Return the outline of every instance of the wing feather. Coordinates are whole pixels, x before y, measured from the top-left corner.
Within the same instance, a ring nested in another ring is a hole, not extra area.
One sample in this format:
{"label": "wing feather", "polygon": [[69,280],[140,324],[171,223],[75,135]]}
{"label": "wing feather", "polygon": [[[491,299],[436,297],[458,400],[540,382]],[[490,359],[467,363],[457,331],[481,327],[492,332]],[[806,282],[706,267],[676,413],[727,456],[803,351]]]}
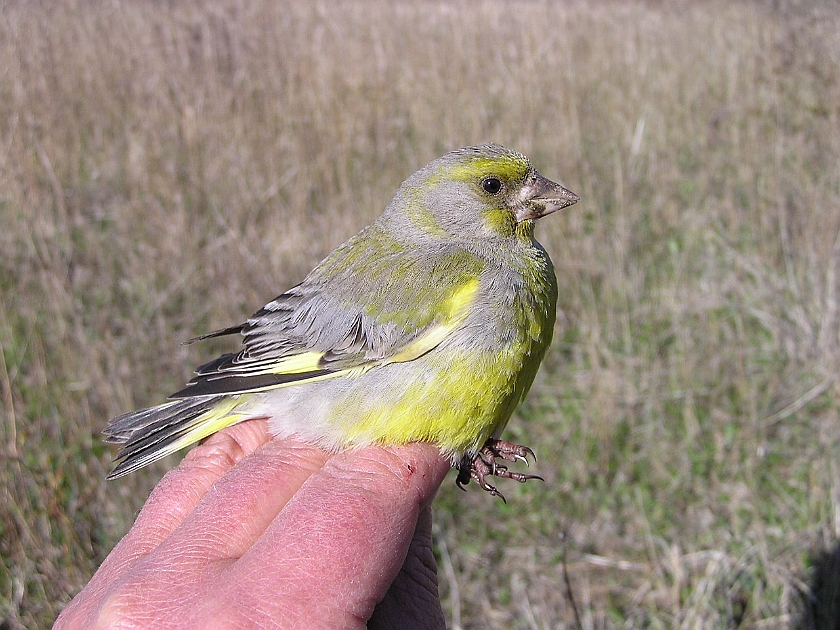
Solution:
{"label": "wing feather", "polygon": [[241,331],[244,336],[244,347],[241,351],[224,355],[199,367],[194,378],[171,398],[253,392],[350,374],[357,375],[386,363],[411,361],[437,347],[463,322],[478,291],[478,277],[485,264],[479,258],[460,249],[451,247],[423,256],[400,253],[399,264],[389,264],[388,260],[371,256],[360,256],[353,249],[353,241],[364,234],[364,230],[321,263],[304,282],[269,302],[244,324],[204,336],[198,339]]}

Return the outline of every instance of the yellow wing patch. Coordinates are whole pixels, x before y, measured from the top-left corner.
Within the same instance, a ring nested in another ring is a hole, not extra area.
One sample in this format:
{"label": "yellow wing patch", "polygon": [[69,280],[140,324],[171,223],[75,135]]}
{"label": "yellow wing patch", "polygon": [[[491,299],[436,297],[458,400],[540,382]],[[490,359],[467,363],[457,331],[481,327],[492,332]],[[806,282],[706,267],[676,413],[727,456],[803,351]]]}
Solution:
{"label": "yellow wing patch", "polygon": [[458,289],[444,302],[444,310],[446,314],[445,321],[431,328],[424,334],[408,344],[383,363],[404,362],[413,360],[427,353],[436,347],[460,324],[465,320],[469,312],[469,307],[472,303],[477,293],[479,283],[477,278],[466,283]]}
{"label": "yellow wing patch", "polygon": [[270,369],[265,370],[264,373],[285,374],[296,374],[314,371],[321,369],[320,360],[324,356],[324,352],[310,351],[284,358],[272,363]]}

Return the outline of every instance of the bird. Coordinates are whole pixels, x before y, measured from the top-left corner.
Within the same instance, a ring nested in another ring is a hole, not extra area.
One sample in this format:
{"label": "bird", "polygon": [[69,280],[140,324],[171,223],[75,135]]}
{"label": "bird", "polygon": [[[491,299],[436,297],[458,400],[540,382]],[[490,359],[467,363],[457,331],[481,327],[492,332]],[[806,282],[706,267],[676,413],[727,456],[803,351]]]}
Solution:
{"label": "bird", "polygon": [[120,477],[201,440],[226,427],[251,418],[267,418],[270,433],[277,438],[294,436],[332,452],[365,446],[426,442],[434,444],[458,471],[456,482],[461,489],[472,480],[492,495],[504,498],[489,478],[507,478],[522,482],[539,477],[509,470],[503,461],[529,463],[533,450],[500,439],[512,413],[529,390],[552,339],[557,307],[557,284],[551,257],[533,235],[536,220],[578,202],[578,195],[538,173],[526,156],[494,143],[453,150],[427,164],[404,181],[381,216],[326,256],[300,283],[267,303],[245,322],[197,337],[186,343],[240,334],[241,348],[201,365],[186,386],[161,404],[112,418],[104,432],[106,442],[120,445],[109,479]]}

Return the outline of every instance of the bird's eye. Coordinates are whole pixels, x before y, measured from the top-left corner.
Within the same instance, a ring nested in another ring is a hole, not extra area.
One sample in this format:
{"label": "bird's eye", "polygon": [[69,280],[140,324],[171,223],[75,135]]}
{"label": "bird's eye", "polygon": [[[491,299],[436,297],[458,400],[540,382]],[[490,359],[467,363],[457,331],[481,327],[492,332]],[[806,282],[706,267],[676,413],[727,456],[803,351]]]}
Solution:
{"label": "bird's eye", "polygon": [[483,189],[488,193],[492,195],[498,194],[501,190],[503,186],[501,180],[495,177],[487,177],[481,184]]}

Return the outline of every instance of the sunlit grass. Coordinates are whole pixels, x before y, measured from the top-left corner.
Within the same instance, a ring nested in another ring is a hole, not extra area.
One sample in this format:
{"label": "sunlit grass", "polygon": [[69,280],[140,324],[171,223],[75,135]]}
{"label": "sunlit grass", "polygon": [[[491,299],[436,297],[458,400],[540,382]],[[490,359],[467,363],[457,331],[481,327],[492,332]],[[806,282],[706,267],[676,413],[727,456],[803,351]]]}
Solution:
{"label": "sunlit grass", "polygon": [[110,416],[159,400],[182,385],[195,365],[227,347],[219,343],[181,346],[186,338],[237,322],[298,280],[329,251],[380,213],[404,177],[447,150],[489,140],[528,153],[540,171],[580,194],[581,203],[540,223],[538,233],[557,267],[561,309],[554,343],[531,393],[509,428],[511,438],[535,447],[544,484],[504,485],[507,505],[445,481],[435,508],[441,580],[453,628],[662,628],[806,627],[828,609],[834,581],[812,578],[830,564],[838,533],[838,357],[840,353],[840,83],[840,14],[828,4],[700,3],[673,8],[633,2],[298,3],[213,1],[198,3],[5,3],[0,10],[0,170],[0,410],[0,610],[5,628],[46,628],[126,531],[168,461],[118,482],[104,483],[113,453],[98,436]]}

